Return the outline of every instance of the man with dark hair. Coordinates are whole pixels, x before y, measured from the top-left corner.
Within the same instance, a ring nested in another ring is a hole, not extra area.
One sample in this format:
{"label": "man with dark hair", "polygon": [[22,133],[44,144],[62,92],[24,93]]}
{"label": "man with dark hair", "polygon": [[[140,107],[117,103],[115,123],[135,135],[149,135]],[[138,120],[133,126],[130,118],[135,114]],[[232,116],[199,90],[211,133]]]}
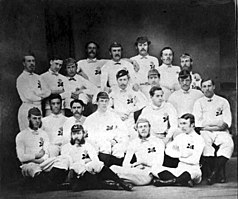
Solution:
{"label": "man with dark hair", "polygon": [[116,75],[118,71],[124,69],[124,70],[128,70],[131,80],[130,83],[132,87],[135,82],[135,74],[134,67],[129,61],[125,60],[122,59],[122,46],[120,43],[114,42],[110,45],[109,50],[109,52],[111,56],[112,59],[107,62],[102,68],[101,83],[101,90],[107,91],[109,93],[113,87],[116,87],[117,85]]}
{"label": "man with dark hair", "polygon": [[139,118],[147,118],[151,125],[151,133],[156,137],[164,140],[167,136],[170,136],[170,132],[177,128],[177,113],[175,109],[171,104],[164,101],[164,96],[163,98],[164,93],[162,89],[159,87],[155,86],[151,88],[149,93],[150,93],[152,103],[144,108]]}
{"label": "man with dark hair", "polygon": [[126,124],[130,138],[131,139],[137,137],[136,133],[134,129],[135,122],[134,119],[134,113],[139,110],[146,106],[147,102],[146,97],[139,91],[135,92],[132,88],[128,86],[129,80],[130,78],[127,70],[120,70],[116,75],[118,86],[119,87],[113,87],[112,91],[110,94],[110,106],[113,108],[114,112],[118,114],[123,122]]}
{"label": "man with dark hair", "polygon": [[187,53],[185,53],[180,56],[180,63],[182,71],[184,69],[185,69],[189,71],[192,78],[191,87],[192,89],[196,89],[200,90],[201,88],[201,80],[202,80],[200,75],[197,73],[193,73],[193,61],[192,56]]}
{"label": "man with dark hair", "polygon": [[178,75],[180,71],[180,68],[181,67],[172,65],[173,60],[174,56],[174,53],[171,47],[165,47],[161,50],[160,54],[160,58],[162,62],[162,64],[158,69],[159,72],[161,77],[160,82],[161,86],[166,87],[166,88],[171,90],[171,92],[172,92],[179,89],[180,87],[178,81]]}
{"label": "man with dark hair", "polygon": [[72,126],[76,124],[78,124],[83,125],[86,118],[82,113],[83,113],[85,105],[82,100],[76,99],[70,102],[71,111],[73,115],[74,116],[72,116],[68,118],[67,119],[63,126],[63,135],[65,143],[69,143],[70,139],[70,135]]}
{"label": "man with dark hair", "polygon": [[49,144],[49,149],[50,157],[54,157],[58,156],[60,152],[60,148],[63,142],[63,126],[65,122],[67,119],[68,118],[64,116],[61,111],[62,103],[62,99],[60,95],[58,94],[53,94],[49,97],[49,101],[51,112],[51,114],[50,115],[43,118],[42,121],[42,128],[47,134],[49,138],[50,146]]}
{"label": "man with dark hair", "polygon": [[219,96],[214,93],[215,87],[214,80],[207,78],[209,79],[202,80],[201,85],[202,92],[204,93],[204,97],[200,98],[195,102],[193,112],[195,116],[196,126],[201,128],[200,132],[204,139],[206,144],[204,150],[203,155],[205,171],[208,177],[207,180],[207,184],[211,185],[217,182],[223,183],[226,182],[225,168],[227,161],[231,158],[234,148],[234,144],[231,136],[229,132],[229,128],[232,120],[229,102],[224,98]]}
{"label": "man with dark hair", "polygon": [[101,84],[101,70],[102,66],[109,60],[103,59],[98,59],[98,56],[99,46],[96,42],[92,41],[89,41],[85,46],[85,50],[87,58],[85,59],[80,60],[77,62],[78,68],[78,73],[88,80],[98,88],[100,88]]}
{"label": "man with dark hair", "polygon": [[[135,185],[146,185],[150,184],[153,176],[149,174],[153,171],[152,170],[162,166],[164,157],[164,152],[165,146],[162,140],[158,140],[153,137],[150,133],[150,128],[151,130],[150,124],[148,120],[143,118],[139,118],[136,124],[136,130],[138,134],[136,139],[132,140],[129,144],[122,167],[113,165],[111,168],[112,170],[120,176],[118,177],[125,179]],[[135,161],[133,158],[135,155]]]}
{"label": "man with dark hair", "polygon": [[106,166],[117,165],[122,165],[123,160],[129,138],[127,128],[118,115],[109,109],[109,95],[105,92],[99,92],[97,96],[97,102],[98,108],[96,112],[87,117],[84,123],[84,127],[88,134],[88,138],[90,142],[94,145],[99,153],[99,159],[104,162]]}
{"label": "man with dark hair", "polygon": [[[65,96],[65,87],[67,83],[67,78],[59,73],[63,63],[63,59],[57,55],[54,55],[50,60],[50,66],[49,70],[41,75],[41,77],[46,83],[48,87],[51,91],[51,94],[60,94],[63,100],[62,105],[62,111],[64,115],[64,105],[63,107]],[[44,113],[45,111],[45,116],[48,116],[51,112],[49,104],[49,100],[48,98],[45,102]]]}
{"label": "man with dark hair", "polygon": [[27,114],[29,109],[34,107],[38,107],[42,111],[41,107],[42,99],[43,99],[49,96],[51,92],[50,91],[47,86],[44,80],[38,75],[34,73],[35,71],[35,55],[31,53],[24,56],[22,63],[24,67],[24,69],[20,76],[17,78],[16,83],[16,87],[19,95],[22,101],[22,104],[19,109],[18,114],[18,121],[20,132],[28,127],[28,123]]}
{"label": "man with dark hair", "polygon": [[158,60],[156,57],[152,56],[149,55],[149,47],[151,43],[147,37],[143,36],[139,37],[138,37],[135,43],[135,47],[138,52],[138,55],[135,56],[130,58],[132,60],[136,61],[139,65],[139,70],[136,74],[136,76],[140,85],[144,85],[147,84],[147,80],[148,80],[146,75],[147,75],[149,70],[152,69],[158,69],[159,65]]}
{"label": "man with dark hair", "polygon": [[47,190],[53,188],[58,184],[62,183],[66,177],[67,174],[66,167],[67,164],[61,164],[61,166],[54,165],[54,158],[50,159],[48,153],[49,139],[47,133],[41,129],[42,122],[41,121],[41,112],[38,108],[34,107],[29,110],[28,113],[29,127],[17,134],[16,139],[16,148],[17,156],[21,163],[22,163],[21,167],[23,176],[34,179],[34,183],[35,187],[38,191],[42,191]]}
{"label": "man with dark hair", "polygon": [[[93,146],[86,141],[85,138],[86,134],[82,125],[77,124],[72,126],[71,131],[71,138],[69,143],[63,146],[62,151],[62,155],[67,155],[70,159],[70,166],[69,164],[70,172],[70,183],[73,191],[79,191],[87,189],[104,188],[110,188],[109,186],[105,187],[102,183],[103,180],[109,180],[109,179],[114,181],[118,184],[117,189],[120,185],[124,190],[130,191],[132,190],[132,186],[126,183],[122,180],[111,170],[101,162],[98,158],[97,153]],[[115,188],[115,186],[112,187]]]}
{"label": "man with dark hair", "polygon": [[194,104],[196,100],[204,96],[202,92],[200,90],[192,89],[191,88],[191,84],[192,80],[190,72],[187,70],[182,70],[181,72],[180,70],[179,76],[178,78],[181,89],[178,90],[172,93],[169,98],[168,101],[169,102],[174,106],[177,111],[178,117],[186,113],[192,113]]}
{"label": "man with dark hair", "polygon": [[194,131],[195,124],[194,122],[195,120],[192,114],[187,113],[181,116],[179,120],[179,129],[182,133],[178,134],[173,141],[168,144],[167,145],[165,150],[166,154],[170,156],[175,158],[179,158],[179,162],[177,168],[173,168],[163,167],[159,168],[157,172],[153,172],[156,178],[152,181],[155,186],[162,186],[175,185],[175,184],[192,187],[196,184],[200,183],[202,179],[202,174],[199,163],[205,144],[203,138]]}
{"label": "man with dark hair", "polygon": [[72,58],[67,58],[69,59],[64,60],[65,68],[66,66],[67,80],[68,82],[65,87],[65,97],[66,95],[65,104],[65,115],[68,116],[72,116],[70,109],[70,102],[75,99],[79,99],[83,101],[86,106],[86,112],[84,112],[84,115],[88,115],[95,111],[92,102],[93,97],[98,91],[97,87],[89,81],[76,73],[77,71],[77,65],[76,60]]}

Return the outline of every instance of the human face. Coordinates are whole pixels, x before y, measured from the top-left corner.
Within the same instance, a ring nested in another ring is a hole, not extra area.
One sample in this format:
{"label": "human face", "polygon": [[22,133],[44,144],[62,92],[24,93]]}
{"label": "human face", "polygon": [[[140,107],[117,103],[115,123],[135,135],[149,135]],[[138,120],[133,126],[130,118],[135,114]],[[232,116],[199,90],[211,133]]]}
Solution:
{"label": "human face", "polygon": [[75,117],[81,116],[83,111],[83,108],[81,104],[77,102],[76,102],[72,104],[71,111]]}
{"label": "human face", "polygon": [[89,59],[94,59],[96,57],[97,53],[97,47],[94,43],[90,43],[89,45],[88,43],[87,50],[87,54]]}
{"label": "human face", "polygon": [[160,107],[162,104],[164,100],[164,95],[163,97],[164,94],[162,90],[156,90],[154,94],[155,95],[151,97],[152,101],[152,102],[155,106]]}
{"label": "human face", "polygon": [[192,63],[193,63],[189,57],[184,57],[186,58],[181,58],[180,60],[180,64],[183,70],[184,69],[191,71]]}
{"label": "human face", "polygon": [[188,78],[179,78],[179,83],[182,89],[182,90],[187,91],[190,89],[191,81],[190,77],[186,77]]}
{"label": "human face", "polygon": [[149,45],[148,47],[148,42],[144,42],[146,43],[138,43],[137,46],[138,51],[141,56],[146,56],[148,53],[148,49]]}
{"label": "human face", "polygon": [[118,85],[122,90],[126,89],[128,84],[129,79],[127,75],[126,75],[124,76],[123,76],[117,79]]}
{"label": "human face", "polygon": [[29,118],[28,116],[29,124],[30,122],[30,127],[34,130],[38,130],[39,127],[40,129],[42,121],[41,120],[41,116],[32,115],[31,114]]}
{"label": "human face", "polygon": [[109,99],[107,99],[99,98],[97,104],[98,106],[98,110],[102,112],[105,112],[107,109],[109,103]]}
{"label": "human face", "polygon": [[194,128],[194,124],[190,124],[190,119],[186,119],[188,120],[182,118],[180,119],[179,120],[179,127],[182,131],[182,132],[187,134],[191,133]]}
{"label": "human face", "polygon": [[62,66],[63,62],[63,60],[51,60],[50,63],[50,68],[54,73],[58,73]]}
{"label": "human face", "polygon": [[24,68],[27,72],[32,73],[35,71],[35,58],[34,57],[29,55],[30,56],[25,56],[24,59],[23,64]]}
{"label": "human face", "polygon": [[68,76],[70,77],[74,77],[75,76],[77,71],[77,67],[76,64],[74,64],[66,66],[66,71]]}
{"label": "human face", "polygon": [[143,138],[147,138],[150,132],[150,128],[148,122],[142,122],[144,123],[139,123],[137,126],[137,130],[139,135]]}
{"label": "human face", "polygon": [[155,86],[159,85],[159,83],[160,79],[159,79],[158,75],[150,75],[148,78],[148,82],[151,86]]}
{"label": "human face", "polygon": [[215,85],[213,85],[211,80],[209,80],[204,82],[203,81],[201,89],[205,96],[209,98],[213,97],[215,88]]}
{"label": "human face", "polygon": [[61,103],[60,99],[55,98],[57,99],[53,99],[50,101],[50,105],[52,113],[56,115],[60,113],[61,111]]}
{"label": "human face", "polygon": [[114,61],[120,61],[122,53],[122,51],[121,47],[112,47],[110,52],[111,56]]}
{"label": "human face", "polygon": [[75,142],[75,144],[79,144],[80,142],[83,138],[84,134],[82,130],[78,131],[72,132],[71,137],[72,135],[72,138]]}
{"label": "human face", "polygon": [[173,52],[169,49],[167,49],[163,51],[162,54],[161,59],[163,63],[167,65],[171,65],[173,60]]}

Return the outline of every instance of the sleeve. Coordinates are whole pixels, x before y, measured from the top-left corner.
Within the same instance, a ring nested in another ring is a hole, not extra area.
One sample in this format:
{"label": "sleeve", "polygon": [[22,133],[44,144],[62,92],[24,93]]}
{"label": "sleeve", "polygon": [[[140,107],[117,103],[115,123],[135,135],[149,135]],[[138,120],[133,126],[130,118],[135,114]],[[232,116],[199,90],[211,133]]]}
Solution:
{"label": "sleeve", "polygon": [[178,137],[180,136],[177,136],[173,141],[168,143],[166,147],[165,152],[168,156],[175,158],[179,158],[180,156],[180,151],[178,145]]}
{"label": "sleeve", "polygon": [[161,141],[156,143],[157,147],[156,156],[158,158],[154,158],[152,164],[151,163],[152,168],[154,166],[162,166],[162,165],[164,161],[164,157],[165,145],[163,141],[161,140],[159,140]]}
{"label": "sleeve", "polygon": [[196,101],[193,108],[193,114],[195,118],[195,126],[198,127],[202,127],[202,121],[203,123],[202,119],[203,113],[202,115],[202,110],[200,101],[199,99],[197,100]]}
{"label": "sleeve", "polygon": [[20,162],[24,163],[22,162],[26,162],[31,161],[35,159],[35,154],[26,154],[25,151],[24,138],[23,140],[22,134],[18,134],[16,138],[16,148],[17,156],[20,161]]}
{"label": "sleeve", "polygon": [[135,92],[136,103],[136,107],[137,107],[136,111],[141,109],[145,107],[148,103],[148,99],[146,97],[141,91],[136,91],[138,92]]}
{"label": "sleeve", "polygon": [[87,143],[87,146],[88,154],[91,160],[95,162],[99,162],[100,161],[98,157],[98,153],[97,152],[93,146]]}
{"label": "sleeve", "polygon": [[223,112],[222,117],[223,115],[223,120],[230,128],[232,120],[232,119],[230,107],[229,102],[226,100],[224,100],[223,108]]}
{"label": "sleeve", "polygon": [[129,72],[130,78],[130,80],[132,84],[136,83],[136,77],[134,69],[134,67],[131,63],[127,62],[127,68]]}
{"label": "sleeve", "polygon": [[159,66],[159,62],[157,58],[156,57],[154,61],[156,62],[154,62],[155,68],[156,69],[158,70]]}
{"label": "sleeve", "polygon": [[84,89],[84,92],[89,95],[95,95],[96,94],[98,90],[96,86],[92,83],[86,79],[82,78],[81,77],[81,81],[84,87],[86,87],[86,89]]}
{"label": "sleeve", "polygon": [[39,101],[41,100],[41,96],[40,98],[35,92],[34,89],[29,86],[28,81],[25,80],[21,78],[22,79],[17,79],[16,86],[18,92],[22,100],[27,99],[25,100],[34,101]]}
{"label": "sleeve", "polygon": [[133,147],[135,142],[132,142],[128,147],[128,149],[127,149],[125,157],[123,163],[123,167],[130,167],[131,164],[130,163],[135,152],[134,147]]}
{"label": "sleeve", "polygon": [[174,108],[172,104],[168,104],[170,105],[169,110],[169,119],[170,129],[177,129],[178,127],[178,118],[176,109]]}
{"label": "sleeve", "polygon": [[104,65],[101,70],[101,87],[102,91],[105,87],[107,87],[108,76],[107,65]]}
{"label": "sleeve", "polygon": [[41,97],[44,98],[48,97],[51,93],[51,91],[47,86],[46,82],[40,77],[41,89],[42,87]]}

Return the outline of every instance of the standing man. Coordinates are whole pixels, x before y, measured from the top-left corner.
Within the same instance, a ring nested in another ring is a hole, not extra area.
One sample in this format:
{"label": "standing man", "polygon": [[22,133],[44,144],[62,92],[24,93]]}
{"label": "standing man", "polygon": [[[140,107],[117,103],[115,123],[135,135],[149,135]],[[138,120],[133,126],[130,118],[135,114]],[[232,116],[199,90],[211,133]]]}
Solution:
{"label": "standing man", "polygon": [[62,99],[60,95],[58,94],[52,94],[50,97],[49,101],[51,110],[51,114],[50,115],[43,118],[42,121],[42,128],[47,134],[49,138],[49,144],[50,142],[49,149],[50,157],[55,157],[59,155],[61,146],[63,142],[63,126],[65,122],[67,119],[68,118],[64,116],[61,111],[62,103]]}
{"label": "standing man", "polygon": [[[65,91],[65,87],[67,83],[67,78],[59,73],[60,70],[62,66],[63,62],[62,58],[58,56],[55,56],[51,58],[50,62],[50,66],[49,70],[41,75],[41,77],[46,83],[48,87],[51,91],[51,94],[60,94],[63,100],[62,105],[62,111],[64,115],[64,103],[65,95],[64,97]],[[44,106],[45,116],[48,116],[51,112],[49,104],[49,100],[48,98],[45,102],[45,108]]]}
{"label": "standing man", "polygon": [[181,67],[172,65],[174,54],[173,49],[169,47],[165,47],[161,50],[160,54],[160,58],[162,62],[162,64],[159,68],[158,70],[160,74],[160,85],[168,89],[172,92],[176,90],[180,89],[178,81],[178,75],[180,71],[180,68]]}
{"label": "standing man", "polygon": [[164,96],[163,98],[164,93],[162,89],[159,87],[155,86],[151,88],[150,93],[152,103],[144,108],[139,118],[144,118],[148,120],[150,122],[151,126],[151,133],[156,137],[164,140],[169,136],[170,136],[174,129],[176,129],[178,125],[177,113],[175,109],[171,104],[164,101]]}
{"label": "standing man", "polygon": [[[197,127],[202,127],[200,132],[203,137],[205,141],[205,146],[203,154],[205,162],[209,165],[207,169],[208,175],[207,184],[212,184],[216,182],[216,179],[222,183],[226,182],[225,172],[225,168],[227,161],[231,158],[234,148],[234,144],[231,136],[228,129],[231,125],[232,120],[229,102],[224,98],[219,96],[214,93],[215,87],[214,81],[211,79],[207,79],[201,81],[202,91],[205,96],[199,99],[195,102],[193,112],[196,120],[195,122]],[[215,162],[214,168],[211,168],[211,165]],[[214,146],[219,149],[216,152]]]}
{"label": "standing man", "polygon": [[27,114],[30,108],[37,107],[41,110],[41,104],[42,100],[50,95],[50,91],[47,87],[46,84],[39,75],[35,74],[35,55],[31,54],[29,54],[25,56],[24,55],[22,63],[24,67],[24,69],[20,76],[17,78],[16,83],[16,87],[19,95],[22,101],[22,104],[19,109],[18,114],[18,122],[20,131],[21,131],[27,128],[29,123],[27,118]]}
{"label": "standing man", "polygon": [[[110,94],[110,104],[114,111],[119,115],[121,119],[126,125],[128,129],[130,136],[131,139],[137,137],[136,133],[134,129],[135,122],[134,117],[134,113],[139,110],[146,106],[147,102],[146,97],[139,91],[135,92],[131,87],[128,87],[129,80],[130,78],[127,70],[120,70],[116,75],[118,86],[119,87],[113,87],[112,91]],[[141,95],[138,94],[140,93]]]}
{"label": "standing man", "polygon": [[117,86],[117,84],[116,75],[118,71],[123,69],[129,71],[129,74],[131,78],[131,82],[130,83],[132,87],[135,82],[135,75],[134,66],[128,61],[121,59],[122,57],[122,45],[116,42],[115,42],[111,44],[109,48],[109,52],[112,58],[112,59],[107,62],[102,68],[101,81],[101,90],[103,90],[109,92],[113,87]]}
{"label": "standing man", "polygon": [[175,158],[179,158],[179,165],[175,168],[161,167],[159,173],[155,173],[155,176],[160,178],[154,180],[153,183],[156,186],[165,186],[172,185],[176,184],[181,185],[192,187],[196,184],[200,183],[202,179],[202,174],[199,163],[205,144],[203,138],[195,132],[194,128],[195,126],[194,116],[191,114],[183,114],[179,120],[179,131],[182,131],[182,133],[176,136],[173,141],[168,144],[165,151],[167,155]]}
{"label": "standing man", "polygon": [[152,69],[158,69],[159,65],[158,60],[156,57],[152,56],[149,55],[149,45],[151,44],[151,40],[150,42],[147,37],[141,36],[142,37],[138,37],[135,43],[135,47],[138,52],[138,55],[135,56],[130,58],[132,60],[136,61],[139,65],[139,70],[136,74],[138,81],[139,85],[143,85],[147,84],[148,80],[146,75],[147,75],[149,70]]}
{"label": "standing man", "polygon": [[169,98],[168,101],[169,102],[174,106],[177,111],[178,117],[179,117],[186,113],[192,113],[194,104],[196,100],[204,96],[202,92],[200,90],[192,89],[191,90],[191,85],[192,79],[191,75],[189,71],[184,69],[179,73],[179,77],[178,78],[181,89],[178,90],[172,93]]}
{"label": "standing man", "polygon": [[192,78],[191,88],[194,89],[202,90],[201,89],[201,80],[202,82],[201,76],[197,73],[193,73],[192,69],[193,63],[192,57],[189,54],[185,53],[180,56],[180,60],[181,70],[186,69],[189,71]]}
{"label": "standing man", "polygon": [[97,87],[92,83],[78,74],[76,74],[77,70],[77,65],[76,60],[72,58],[69,58],[64,61],[65,62],[67,77],[67,83],[65,87],[65,97],[66,95],[65,104],[65,115],[68,116],[72,116],[70,109],[70,102],[75,99],[79,99],[83,101],[86,106],[86,111],[85,115],[88,115],[95,111],[92,103],[93,95],[97,93],[98,91]]}
{"label": "standing man", "polygon": [[106,166],[110,167],[112,165],[117,165],[121,166],[123,161],[125,152],[129,137],[128,133],[127,128],[118,115],[110,110],[109,109],[109,95],[105,92],[99,92],[96,99],[98,107],[97,111],[87,117],[83,125],[88,134],[88,139],[95,147],[99,153],[99,159],[104,162]]}
{"label": "standing man", "polygon": [[80,60],[77,62],[79,74],[86,78],[98,88],[100,88],[101,84],[101,70],[102,66],[109,60],[102,59],[99,59],[97,58],[98,54],[99,46],[96,42],[92,41],[89,41],[85,46],[85,50],[87,57],[86,59]]}

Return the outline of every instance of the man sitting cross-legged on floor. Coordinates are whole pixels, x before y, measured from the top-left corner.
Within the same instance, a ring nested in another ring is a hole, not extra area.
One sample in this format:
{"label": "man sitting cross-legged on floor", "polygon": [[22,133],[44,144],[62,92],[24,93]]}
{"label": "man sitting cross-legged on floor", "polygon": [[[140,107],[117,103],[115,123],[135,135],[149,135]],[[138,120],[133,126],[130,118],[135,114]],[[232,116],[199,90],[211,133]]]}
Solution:
{"label": "man sitting cross-legged on floor", "polygon": [[85,132],[81,124],[77,124],[72,126],[71,131],[71,139],[70,143],[66,144],[62,148],[61,154],[68,157],[70,161],[70,181],[71,187],[73,191],[79,191],[87,189],[110,188],[116,188],[111,186],[110,187],[108,183],[107,186],[103,186],[102,180],[112,180],[119,185],[115,184],[118,189],[121,187],[125,190],[130,191],[132,190],[132,186],[129,184],[127,184],[122,180],[111,170],[101,162],[98,158],[97,153],[93,146],[85,141],[84,136],[85,138]]}

